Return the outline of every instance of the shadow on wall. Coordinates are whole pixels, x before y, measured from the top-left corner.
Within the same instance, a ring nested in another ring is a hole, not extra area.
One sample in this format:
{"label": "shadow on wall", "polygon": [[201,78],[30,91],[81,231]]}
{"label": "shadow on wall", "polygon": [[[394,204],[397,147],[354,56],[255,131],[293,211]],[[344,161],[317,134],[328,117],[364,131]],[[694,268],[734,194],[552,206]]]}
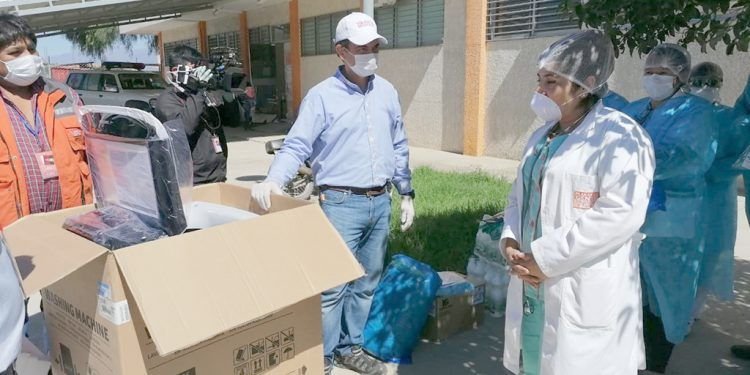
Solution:
{"label": "shadow on wall", "polygon": [[535,116],[529,106],[529,102],[536,84],[537,62],[538,54],[557,38],[538,38],[519,41],[488,42],[488,79],[487,84],[488,106],[486,112],[486,156],[490,156],[518,160],[527,141],[533,131],[540,123],[535,122]]}
{"label": "shadow on wall", "polygon": [[444,105],[441,93],[445,89],[443,73],[444,58],[442,45],[432,47],[406,48],[387,50],[381,50],[378,73],[394,85],[398,92],[404,121],[411,145],[439,149],[442,142],[443,135],[441,130],[438,126],[443,123],[443,113]]}

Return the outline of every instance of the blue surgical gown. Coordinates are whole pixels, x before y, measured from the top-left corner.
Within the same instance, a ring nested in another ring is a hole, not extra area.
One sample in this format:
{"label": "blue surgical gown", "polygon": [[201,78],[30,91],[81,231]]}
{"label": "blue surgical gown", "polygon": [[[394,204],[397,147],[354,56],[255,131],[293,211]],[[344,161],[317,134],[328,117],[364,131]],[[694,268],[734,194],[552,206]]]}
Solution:
{"label": "blue surgical gown", "polygon": [[748,144],[747,133],[742,127],[747,127],[748,118],[733,108],[721,105],[714,105],[714,132],[717,144],[716,158],[706,175],[706,193],[704,203],[704,230],[706,241],[699,283],[699,288],[704,289],[707,294],[712,294],[722,300],[729,300],[733,299],[734,251],[737,229],[737,182],[740,170],[734,169],[733,165]]}
{"label": "blue surgical gown", "polygon": [[629,102],[626,98],[619,94],[615,92],[610,90],[607,95],[603,99],[603,105],[616,110],[621,111],[627,106],[628,106]]}
{"label": "blue surgical gown", "polygon": [[646,235],[639,252],[645,302],[653,313],[661,317],[667,339],[673,343],[680,343],[689,331],[696,296],[705,240],[703,226],[703,199],[706,192],[705,175],[714,160],[715,144],[713,133],[714,110],[711,104],[703,99],[690,95],[679,95],[669,99],[655,110],[651,108],[650,99],[646,98],[629,104],[623,111],[641,124],[652,138],[656,160],[656,168],[654,178],[654,191],[660,194],[652,194],[652,200],[658,199],[663,200],[649,206],[657,208],[649,210],[642,231]]}

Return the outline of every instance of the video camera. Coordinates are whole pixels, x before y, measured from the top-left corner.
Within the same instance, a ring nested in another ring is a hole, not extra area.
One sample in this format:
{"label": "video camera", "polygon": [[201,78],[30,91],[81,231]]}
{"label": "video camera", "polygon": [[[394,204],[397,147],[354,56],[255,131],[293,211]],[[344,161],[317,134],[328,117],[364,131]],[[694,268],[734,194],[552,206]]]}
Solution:
{"label": "video camera", "polygon": [[241,67],[242,63],[239,59],[239,54],[236,48],[226,47],[215,47],[210,50],[209,62],[214,78],[216,82],[223,82],[226,71],[227,68],[234,67]]}

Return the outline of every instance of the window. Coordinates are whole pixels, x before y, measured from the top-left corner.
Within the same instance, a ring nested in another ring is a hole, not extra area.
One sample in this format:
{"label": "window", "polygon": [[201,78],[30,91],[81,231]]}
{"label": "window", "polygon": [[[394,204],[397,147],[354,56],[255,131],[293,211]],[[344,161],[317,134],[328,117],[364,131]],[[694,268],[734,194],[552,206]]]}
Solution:
{"label": "window", "polygon": [[284,43],[290,41],[290,26],[288,23],[281,25],[270,25],[257,27],[250,30],[250,41],[251,45],[258,44],[269,44]]}
{"label": "window", "polygon": [[187,39],[185,40],[176,41],[172,42],[164,43],[165,61],[170,54],[174,49],[174,48],[178,46],[185,45],[194,49],[198,50],[198,39]]}
{"label": "window", "polygon": [[444,34],[444,0],[400,0],[395,6],[383,7],[375,9],[375,20],[378,26],[379,33],[388,39],[389,44],[380,48],[409,48],[432,45],[438,45],[442,43]]}
{"label": "window", "polygon": [[[378,32],[390,42],[380,48],[409,48],[442,44],[444,32],[444,0],[399,0],[396,5],[376,8],[374,18],[378,26]],[[329,54],[334,52],[332,40],[335,36],[335,29],[340,19],[352,11],[350,11],[309,18],[301,20],[302,46],[302,56]]]}
{"label": "window", "polygon": [[560,8],[563,0],[488,0],[487,39],[492,40],[533,37],[539,35],[548,35],[557,31],[577,29],[578,25],[577,21],[562,13]]}
{"label": "window", "polygon": [[340,19],[356,10],[351,10],[313,17],[301,20],[302,46],[302,56],[331,54],[334,50],[333,40],[335,36],[335,29]]}
{"label": "window", "polygon": [[83,90],[90,91],[99,91],[100,83],[100,78],[101,74],[88,74],[84,86]]}
{"label": "window", "polygon": [[208,37],[208,43],[209,51],[215,48],[222,47],[226,47],[233,48],[239,50],[240,43],[239,38],[239,32],[228,32],[224,33],[210,35]]}
{"label": "window", "polygon": [[71,73],[68,78],[67,81],[67,85],[76,90],[82,89],[83,84],[85,76],[81,73]]}
{"label": "window", "polygon": [[142,73],[120,73],[119,76],[121,85],[123,89],[128,90],[134,89],[157,90],[163,89],[167,87],[165,82],[158,74]]}
{"label": "window", "polygon": [[106,92],[119,92],[115,76],[112,74],[102,74],[100,81],[101,87],[100,85],[100,90]]}

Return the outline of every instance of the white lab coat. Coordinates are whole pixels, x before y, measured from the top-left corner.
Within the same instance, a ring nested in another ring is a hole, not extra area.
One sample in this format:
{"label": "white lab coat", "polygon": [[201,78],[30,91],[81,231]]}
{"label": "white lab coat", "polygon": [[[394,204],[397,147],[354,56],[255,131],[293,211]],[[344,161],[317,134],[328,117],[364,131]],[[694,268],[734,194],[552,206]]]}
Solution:
{"label": "white lab coat", "polygon": [[[643,235],[638,231],[645,219],[654,171],[654,150],[649,136],[635,121],[622,113],[603,106],[600,102],[568,137],[550,160],[544,173],[540,218],[542,236],[531,243],[531,250],[541,269],[548,277],[544,284],[545,319],[543,333],[541,375],[634,375],[645,366],[638,250]],[[513,276],[509,286],[506,313],[504,365],[518,375],[521,344],[522,300],[522,280]],[[507,237],[520,241],[521,211],[523,199],[523,178],[516,178],[506,207],[501,249]],[[548,123],[533,134],[525,150],[518,174],[533,148],[554,124]]]}
{"label": "white lab coat", "polygon": [[22,333],[25,313],[24,300],[22,291],[11,258],[1,234],[0,235],[0,372],[5,371],[15,360],[20,352],[22,340]]}

